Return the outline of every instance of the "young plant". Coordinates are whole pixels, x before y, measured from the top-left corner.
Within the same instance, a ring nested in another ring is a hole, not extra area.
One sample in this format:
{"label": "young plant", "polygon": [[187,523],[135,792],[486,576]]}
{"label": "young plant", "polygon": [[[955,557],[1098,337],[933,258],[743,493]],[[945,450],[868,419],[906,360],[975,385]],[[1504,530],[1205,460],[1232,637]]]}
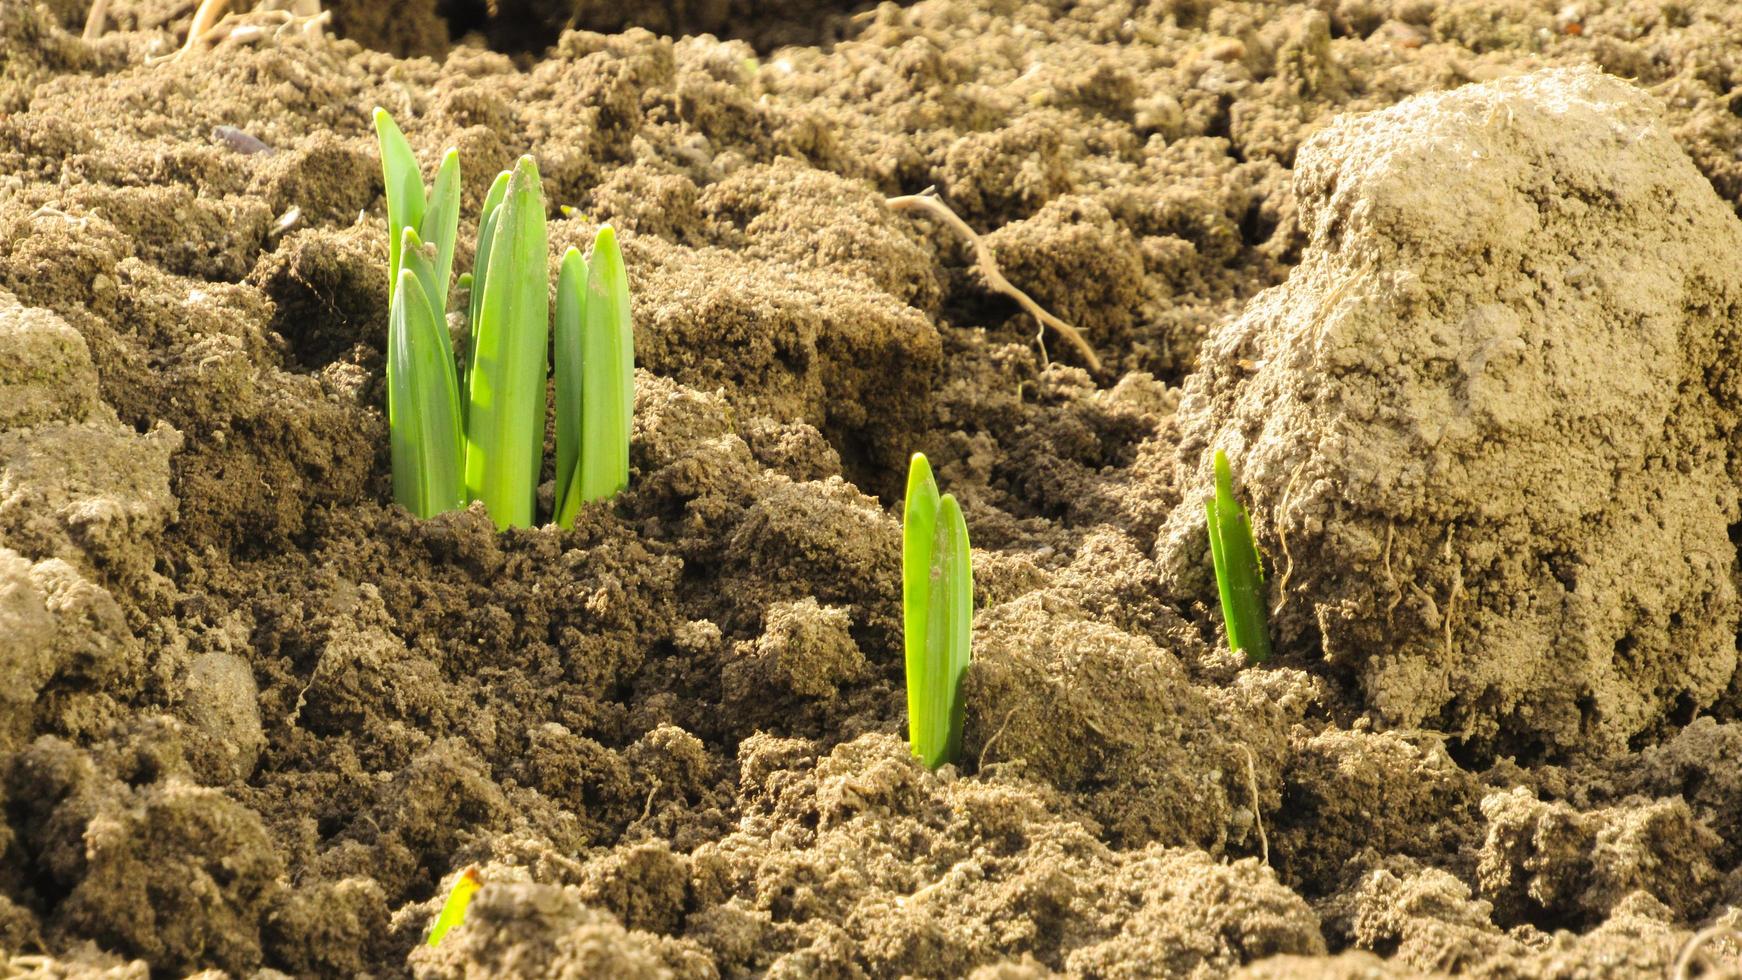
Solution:
{"label": "young plant", "polygon": [[560,527],[571,528],[582,504],[612,496],[629,484],[629,445],[633,415],[633,341],[626,270],[613,228],[606,224],[596,234],[590,263],[573,247],[564,254],[559,275],[555,322],[556,434],[557,450],[555,518]]}
{"label": "young plant", "polygon": [[[377,108],[374,117],[382,154],[389,223],[390,310],[387,367],[388,406],[395,501],[422,518],[481,500],[498,528],[531,526],[543,456],[550,319],[545,208],[538,168],[529,156],[496,178],[485,197],[473,272],[460,281],[469,290],[470,340],[465,371],[457,371],[446,313],[458,221],[459,173],[457,153],[448,151],[428,193],[409,145],[389,114]],[[590,264],[572,249],[564,258],[558,289],[557,348],[558,460],[554,519],[570,527],[582,503],[611,496],[626,486],[633,401],[633,347],[626,271],[613,231],[608,225],[599,231]]]}
{"label": "young plant", "polygon": [[427,945],[434,947],[453,929],[463,924],[468,907],[476,893],[483,885],[482,877],[474,867],[468,866],[456,880],[428,936]]}
{"label": "young plant", "polygon": [[405,228],[415,229],[423,241],[435,244],[436,254],[433,259],[436,291],[429,298],[432,307],[445,316],[447,293],[458,229],[460,176],[457,150],[451,148],[446,151],[427,196],[421,173],[410,145],[390,115],[384,109],[375,108],[374,119],[382,160],[389,224],[389,299],[395,294],[402,265],[402,235]]}
{"label": "young plant", "polygon": [[[463,443],[458,386],[453,356],[444,319],[438,320],[417,270],[402,268],[390,312],[387,378],[394,499],[412,513],[423,518],[465,506],[466,498],[462,477]],[[414,230],[406,227],[402,245],[412,257],[407,266],[428,265]]]}
{"label": "young plant", "polygon": [[486,216],[488,254],[473,275],[473,289],[479,293],[477,319],[472,326],[470,368],[467,375],[465,486],[469,498],[481,501],[498,528],[532,526],[536,487],[542,459],[545,412],[546,353],[550,313],[546,266],[548,248],[543,194],[538,169],[530,156],[522,156],[508,181],[501,204]]}
{"label": "young plant", "polygon": [[390,443],[395,501],[419,517],[427,517],[465,505],[456,452],[458,391],[445,313],[459,214],[459,164],[456,150],[446,152],[428,196],[412,150],[390,115],[378,108],[373,116],[380,144],[389,215],[389,332],[386,363]]}
{"label": "young plant", "polygon": [[926,456],[916,452],[911,459],[903,517],[903,605],[910,744],[914,755],[931,770],[958,759],[961,748],[963,721],[961,683],[971,658],[972,574],[968,533],[960,508],[952,495],[940,495]]}
{"label": "young plant", "polygon": [[1207,524],[1220,601],[1230,647],[1235,653],[1245,652],[1248,664],[1259,664],[1269,660],[1271,649],[1266,618],[1263,574],[1248,514],[1233,496],[1231,468],[1224,452],[1217,450],[1214,458],[1215,496],[1206,502]]}

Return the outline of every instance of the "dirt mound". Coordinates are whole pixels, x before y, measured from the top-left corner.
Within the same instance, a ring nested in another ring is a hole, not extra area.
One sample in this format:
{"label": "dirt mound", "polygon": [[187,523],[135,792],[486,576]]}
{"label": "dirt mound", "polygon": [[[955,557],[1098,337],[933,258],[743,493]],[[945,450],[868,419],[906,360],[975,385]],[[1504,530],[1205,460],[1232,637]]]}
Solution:
{"label": "dirt mound", "polygon": [[[1730,691],[1737,671],[1735,559],[1737,374],[1742,276],[1703,258],[1742,249],[1742,226],[1670,137],[1656,106],[1634,87],[1592,71],[1568,69],[1414,98],[1382,112],[1341,121],[1306,142],[1295,179],[1308,245],[1288,284],[1258,298],[1241,318],[1213,336],[1180,405],[1182,479],[1202,484],[1211,447],[1227,447],[1258,504],[1262,542],[1277,559],[1277,639],[1358,680],[1362,701],[1386,724],[1443,730],[1485,753],[1524,756],[1619,750],[1637,735],[1712,707]],[[1200,577],[1201,514],[1178,511],[1164,550],[1181,578]]]}
{"label": "dirt mound", "polygon": [[[1672,6],[1390,2],[918,3],[851,12],[790,3],[533,4],[537,32],[589,17],[546,50],[490,51],[491,10],[467,3],[337,4],[340,26],[409,60],[329,37],[261,31],[164,63],[191,14],[186,3],[115,0],[102,38],[79,40],[86,2],[0,3],[0,368],[0,974],[828,976],[1660,976],[1696,928],[1742,924],[1742,684],[1734,670],[1730,361],[1732,225],[1742,186],[1731,48],[1742,14],[1717,0]],[[640,357],[630,489],[576,525],[499,534],[477,510],[417,522],[390,504],[382,388],[386,237],[370,108],[392,108],[425,164],[459,146],[468,216],[496,170],[529,151],[545,174],[556,250],[615,223],[630,263]],[[927,773],[904,747],[897,504],[906,454],[921,449],[963,504],[976,548],[976,648],[962,764]],[[1226,439],[1277,570],[1279,663],[1250,669],[1221,644],[1199,521],[1202,452]],[[1083,328],[1106,367],[1095,373],[985,282],[956,233],[882,201],[933,187],[984,240],[1014,282]],[[421,942],[453,876],[470,864],[486,878],[468,922],[433,950]],[[1556,72],[1397,102],[1552,65],[1595,65],[1638,82]]]}

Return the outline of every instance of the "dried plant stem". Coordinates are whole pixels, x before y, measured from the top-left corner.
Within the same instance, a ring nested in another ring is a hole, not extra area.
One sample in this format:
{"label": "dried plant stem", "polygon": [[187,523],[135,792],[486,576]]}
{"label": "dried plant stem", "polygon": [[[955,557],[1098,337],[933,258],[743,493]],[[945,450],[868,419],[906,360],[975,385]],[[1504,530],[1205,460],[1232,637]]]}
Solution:
{"label": "dried plant stem", "polygon": [[1261,845],[1262,863],[1269,865],[1268,839],[1262,820],[1258,783],[1256,779],[1254,754],[1250,747],[1243,743],[1237,743],[1245,755],[1249,791],[1251,795],[1254,820]]}
{"label": "dried plant stem", "polygon": [[83,28],[82,39],[86,41],[94,41],[100,37],[106,25],[108,9],[110,4],[110,0],[94,0]]}
{"label": "dried plant stem", "polygon": [[1728,940],[1742,944],[1742,931],[1720,925],[1706,928],[1694,934],[1683,946],[1676,960],[1671,973],[1672,980],[1690,980],[1695,964],[1706,962],[1703,953],[1704,947],[1720,941]]}
{"label": "dried plant stem", "polygon": [[1307,462],[1304,458],[1294,469],[1286,486],[1273,520],[1277,533],[1280,548],[1286,561],[1286,567],[1279,580],[1276,591],[1277,595],[1275,606],[1271,610],[1272,617],[1278,614],[1286,603],[1288,585],[1292,577],[1294,562],[1288,543],[1285,519],[1298,479]]}
{"label": "dried plant stem", "polygon": [[886,203],[891,209],[901,211],[923,211],[940,220],[972,245],[978,267],[993,290],[1010,297],[1041,324],[1041,331],[1036,338],[1044,360],[1046,353],[1043,339],[1045,328],[1050,327],[1074,347],[1091,371],[1099,372],[1102,368],[1101,361],[1077,329],[1040,307],[1032,298],[1009,282],[1002,274],[993,255],[980,236],[929,188],[924,193],[889,198]]}
{"label": "dried plant stem", "polygon": [[189,52],[200,49],[205,44],[205,37],[218,23],[227,9],[229,0],[202,0],[196,9],[183,46],[170,55],[155,59],[147,57],[147,63],[152,65],[176,61]]}

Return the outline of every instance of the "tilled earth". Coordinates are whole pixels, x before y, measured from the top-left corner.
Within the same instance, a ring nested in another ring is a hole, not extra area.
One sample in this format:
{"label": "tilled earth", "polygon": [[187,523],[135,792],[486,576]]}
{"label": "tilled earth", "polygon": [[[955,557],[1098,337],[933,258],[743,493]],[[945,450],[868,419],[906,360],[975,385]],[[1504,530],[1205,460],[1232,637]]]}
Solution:
{"label": "tilled earth", "polygon": [[[1663,976],[1698,930],[1742,927],[1742,679],[1736,653],[1742,420],[1742,273],[1727,269],[1742,244],[1742,10],[1725,1],[965,2],[812,10],[794,3],[454,6],[337,4],[338,40],[257,12],[212,47],[174,59],[189,5],[115,2],[99,38],[81,40],[87,0],[0,3],[0,975],[1028,977]],[[566,530],[495,531],[478,510],[417,522],[390,504],[382,369],[387,293],[381,177],[368,114],[391,109],[427,166],[456,145],[465,171],[461,269],[488,180],[525,152],[545,174],[553,254],[616,225],[635,292],[638,386],[631,489]],[[900,633],[899,491],[916,449],[963,502],[976,552],[976,648],[963,764],[928,774],[906,752]],[[1270,565],[1277,660],[1247,668],[1223,648],[1202,526],[1208,451],[1229,448]],[[978,232],[1008,278],[1086,335],[1099,370],[993,290],[950,228],[884,201],[931,188]],[[471,864],[486,878],[466,925],[433,950],[420,943],[454,874]],[[1742,976],[1742,941],[1706,946],[1707,975]]]}

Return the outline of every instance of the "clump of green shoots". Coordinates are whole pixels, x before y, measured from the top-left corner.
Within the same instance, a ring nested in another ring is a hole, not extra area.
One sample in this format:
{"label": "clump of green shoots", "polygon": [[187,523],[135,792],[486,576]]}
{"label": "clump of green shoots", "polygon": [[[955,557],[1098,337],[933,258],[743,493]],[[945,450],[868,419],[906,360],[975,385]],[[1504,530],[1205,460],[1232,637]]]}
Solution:
{"label": "clump of green shoots", "polygon": [[969,539],[961,510],[953,495],[940,495],[927,458],[916,452],[911,459],[903,517],[903,610],[910,745],[915,756],[931,770],[959,759],[963,727],[962,680],[971,659],[972,575]]}
{"label": "clump of green shoots", "polygon": [[[530,526],[534,521],[537,486],[543,461],[550,310],[545,203],[538,168],[529,156],[496,178],[485,197],[473,272],[460,280],[469,286],[469,351],[464,374],[459,373],[446,326],[449,285],[459,214],[459,163],[456,151],[447,151],[428,196],[410,146],[390,115],[377,108],[375,122],[381,148],[388,204],[390,297],[388,357],[388,406],[395,501],[419,517],[427,517],[480,500],[498,528]],[[563,258],[556,303],[557,467],[555,521],[572,527],[581,504],[609,497],[628,485],[628,445],[633,414],[633,344],[627,276],[613,229],[607,225],[598,231],[590,264],[573,248]]]}
{"label": "clump of green shoots", "polygon": [[1264,603],[1263,573],[1247,511],[1233,498],[1231,466],[1224,452],[1217,450],[1214,459],[1215,494],[1206,504],[1208,530],[1219,595],[1230,648],[1237,653],[1244,652],[1249,665],[1269,660],[1271,649]]}

